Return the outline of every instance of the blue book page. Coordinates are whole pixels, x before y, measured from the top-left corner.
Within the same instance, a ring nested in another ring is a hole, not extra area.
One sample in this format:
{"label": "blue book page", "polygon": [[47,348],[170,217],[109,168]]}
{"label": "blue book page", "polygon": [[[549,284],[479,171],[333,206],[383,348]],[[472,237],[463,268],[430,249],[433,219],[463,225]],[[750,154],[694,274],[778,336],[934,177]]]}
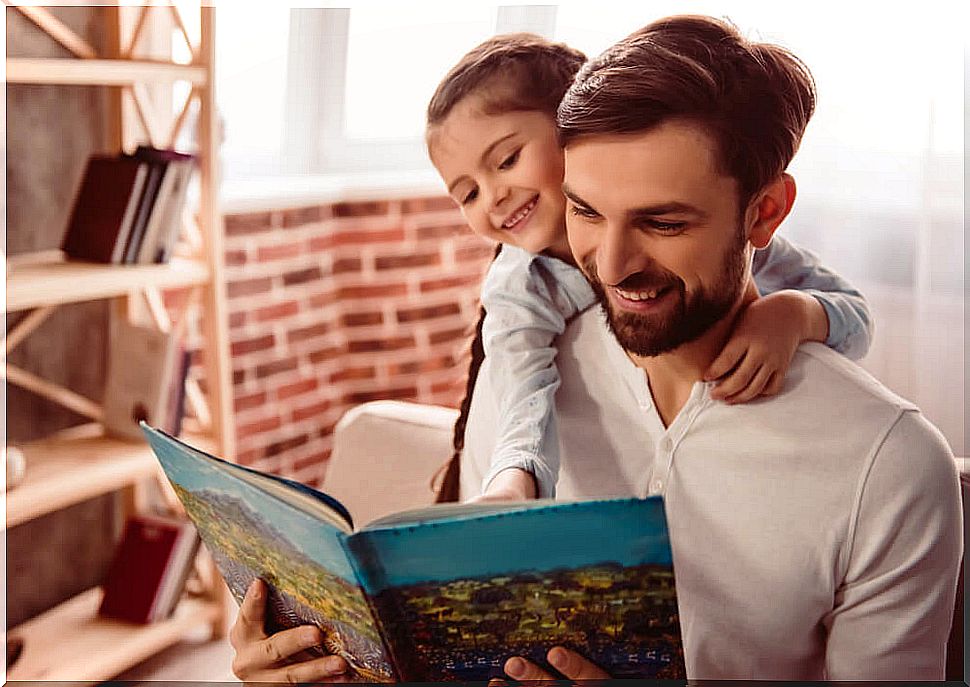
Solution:
{"label": "blue book page", "polygon": [[304,624],[315,624],[324,632],[324,647],[314,650],[317,655],[332,653],[343,656],[363,680],[391,681],[395,674],[367,600],[345,550],[346,525],[339,517],[330,522],[265,490],[270,482],[278,489],[281,482],[210,456],[142,423],[143,430],[174,489],[206,545],[237,602],[241,602],[250,583],[260,577],[269,585],[267,633]]}
{"label": "blue book page", "polygon": [[671,549],[661,497],[580,502],[532,502],[532,507],[515,504],[504,512],[445,509],[437,520],[427,511],[396,525],[375,523],[347,539],[359,566],[358,576],[382,622],[384,636],[404,681],[485,680],[499,674],[506,658],[518,654],[545,666],[546,651],[554,645],[569,646],[610,671],[613,676],[676,680],[685,676]]}

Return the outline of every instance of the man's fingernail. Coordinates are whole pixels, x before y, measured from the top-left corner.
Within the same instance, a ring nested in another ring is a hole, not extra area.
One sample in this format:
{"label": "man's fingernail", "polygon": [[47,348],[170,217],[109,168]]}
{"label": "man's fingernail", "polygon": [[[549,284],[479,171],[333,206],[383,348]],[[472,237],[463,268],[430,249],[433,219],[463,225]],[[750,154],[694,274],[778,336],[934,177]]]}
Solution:
{"label": "man's fingernail", "polygon": [[250,584],[249,591],[254,599],[258,599],[261,598],[262,592],[262,588],[260,584],[258,579],[254,579],[252,583]]}
{"label": "man's fingernail", "polygon": [[324,662],[326,663],[325,668],[330,674],[344,674],[347,670],[347,664],[343,659],[337,656],[331,656]]}
{"label": "man's fingernail", "polygon": [[558,648],[552,648],[549,652],[547,657],[551,664],[557,669],[566,667],[567,659],[565,652]]}
{"label": "man's fingernail", "polygon": [[514,678],[523,676],[525,674],[526,668],[524,660],[520,658],[516,657],[509,660],[506,665],[506,671],[510,676]]}

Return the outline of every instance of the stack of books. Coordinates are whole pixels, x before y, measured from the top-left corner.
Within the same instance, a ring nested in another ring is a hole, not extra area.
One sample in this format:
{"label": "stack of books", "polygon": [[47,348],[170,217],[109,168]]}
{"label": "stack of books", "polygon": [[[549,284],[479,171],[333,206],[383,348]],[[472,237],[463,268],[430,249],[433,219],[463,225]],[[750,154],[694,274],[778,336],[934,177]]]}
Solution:
{"label": "stack of books", "polygon": [[112,264],[140,264],[165,263],[170,259],[180,232],[182,213],[191,176],[195,163],[195,155],[140,145],[134,153],[114,156],[96,155],[90,157],[76,195],[62,245],[65,254],[73,259]]}

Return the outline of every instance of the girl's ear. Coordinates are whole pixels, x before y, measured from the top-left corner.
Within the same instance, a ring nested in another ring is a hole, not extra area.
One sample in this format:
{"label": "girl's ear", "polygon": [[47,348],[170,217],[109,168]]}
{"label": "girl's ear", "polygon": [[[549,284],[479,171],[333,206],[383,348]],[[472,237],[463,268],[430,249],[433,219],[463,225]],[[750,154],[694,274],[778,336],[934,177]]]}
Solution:
{"label": "girl's ear", "polygon": [[749,210],[754,216],[748,232],[749,241],[757,248],[763,248],[768,245],[775,231],[791,210],[796,196],[796,186],[793,177],[787,173],[783,173],[775,180],[766,186],[756,197],[755,201]]}

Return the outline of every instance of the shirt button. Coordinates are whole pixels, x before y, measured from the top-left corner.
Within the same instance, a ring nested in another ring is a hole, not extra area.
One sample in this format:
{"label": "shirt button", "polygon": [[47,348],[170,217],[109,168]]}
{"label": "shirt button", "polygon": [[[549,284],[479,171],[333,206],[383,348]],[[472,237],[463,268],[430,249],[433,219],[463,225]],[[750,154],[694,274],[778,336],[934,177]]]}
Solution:
{"label": "shirt button", "polygon": [[660,494],[663,488],[663,484],[662,480],[656,480],[651,484],[651,488],[650,490],[651,494]]}
{"label": "shirt button", "polygon": [[673,442],[669,437],[665,437],[661,443],[661,450],[664,452],[671,452],[673,447]]}

